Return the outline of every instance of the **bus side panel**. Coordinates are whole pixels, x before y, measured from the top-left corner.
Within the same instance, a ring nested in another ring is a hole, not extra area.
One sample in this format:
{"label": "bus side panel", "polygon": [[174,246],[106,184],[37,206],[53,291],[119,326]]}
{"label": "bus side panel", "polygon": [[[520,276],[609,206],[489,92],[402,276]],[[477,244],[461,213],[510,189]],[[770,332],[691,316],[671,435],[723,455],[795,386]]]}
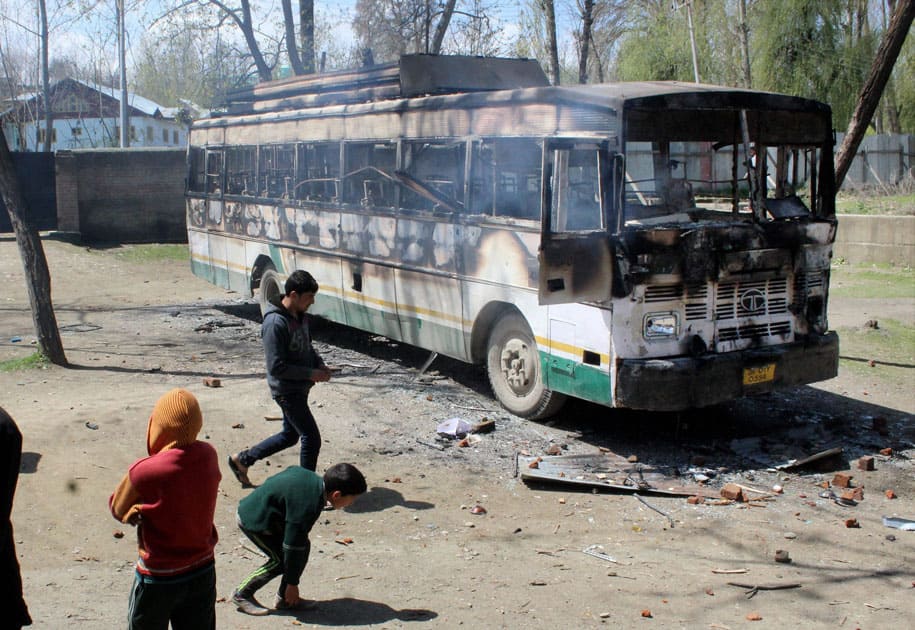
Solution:
{"label": "bus side panel", "polygon": [[516,231],[504,228],[475,225],[460,225],[456,234],[463,272],[462,297],[466,344],[470,348],[470,337],[478,317],[489,304],[496,303],[506,306],[514,305],[526,319],[537,341],[542,356],[547,350],[546,338],[547,330],[547,308],[538,306],[537,291],[537,261],[536,254],[539,241],[539,233]]}
{"label": "bus side panel", "polygon": [[372,251],[382,253],[391,248],[377,244],[372,230],[393,231],[378,217],[373,218],[359,213],[344,212],[339,216],[340,246],[346,255],[341,264],[342,294],[344,298],[345,321],[347,325],[374,332],[396,340],[403,339],[397,312],[394,267],[365,261]]}
{"label": "bus side panel", "polygon": [[611,401],[611,385],[610,374],[611,356],[610,341],[611,311],[575,303],[549,306],[549,333],[548,346],[549,356],[542,363],[548,388],[595,402],[609,405]]}
{"label": "bus side panel", "polygon": [[196,229],[188,229],[188,240],[191,268],[193,274],[213,284],[217,284],[215,269],[210,254],[210,246],[207,232]]}
{"label": "bus side panel", "polygon": [[[460,284],[456,274],[455,249],[455,225],[448,223],[400,217],[397,222],[397,239],[400,247],[402,267],[395,271],[395,285],[398,312],[404,342],[465,360],[469,360],[469,351],[463,337],[462,304]],[[424,267],[425,271],[412,271],[410,267]]]}

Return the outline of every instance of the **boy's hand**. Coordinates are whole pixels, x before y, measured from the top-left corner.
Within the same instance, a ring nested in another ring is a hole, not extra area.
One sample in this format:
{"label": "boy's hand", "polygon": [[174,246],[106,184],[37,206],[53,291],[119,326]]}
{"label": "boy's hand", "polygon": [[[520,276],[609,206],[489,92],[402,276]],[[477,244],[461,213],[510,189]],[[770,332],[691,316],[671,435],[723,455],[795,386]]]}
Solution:
{"label": "boy's hand", "polygon": [[284,598],[286,605],[294,607],[298,605],[300,601],[298,585],[287,585],[285,589],[285,594]]}

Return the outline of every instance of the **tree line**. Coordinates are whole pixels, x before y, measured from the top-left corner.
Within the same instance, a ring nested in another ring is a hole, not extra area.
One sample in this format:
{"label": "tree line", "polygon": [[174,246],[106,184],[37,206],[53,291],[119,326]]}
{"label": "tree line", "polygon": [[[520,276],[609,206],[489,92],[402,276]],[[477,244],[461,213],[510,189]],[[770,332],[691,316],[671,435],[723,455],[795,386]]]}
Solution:
{"label": "tree line", "polygon": [[[228,91],[260,81],[393,61],[405,53],[536,57],[554,84],[594,83],[621,80],[661,80],[696,81],[780,92],[822,100],[832,105],[837,129],[847,127],[881,39],[897,7],[915,0],[485,0],[352,0],[349,12],[338,1],[305,0],[265,3],[246,0],[118,0],[133,27],[128,36],[128,89],[170,107],[185,99],[206,108],[219,108]],[[4,20],[0,41],[0,73],[7,93],[40,88],[40,37],[22,37],[22,27],[40,35],[37,7],[47,5],[49,44],[48,74],[52,80],[69,76],[117,86],[117,68],[110,54],[117,41],[113,3],[89,0],[0,0],[0,16],[35,15],[35,19]],[[870,124],[876,132],[915,133],[915,43],[908,37]],[[63,35],[79,34],[80,47],[54,50]]]}

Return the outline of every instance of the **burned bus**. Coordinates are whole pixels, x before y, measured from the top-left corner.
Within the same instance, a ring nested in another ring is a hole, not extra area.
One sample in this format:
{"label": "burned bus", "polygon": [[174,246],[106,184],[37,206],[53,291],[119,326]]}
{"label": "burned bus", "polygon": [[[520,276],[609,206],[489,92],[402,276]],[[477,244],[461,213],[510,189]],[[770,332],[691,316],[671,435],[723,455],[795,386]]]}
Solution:
{"label": "burned bus", "polygon": [[193,273],[215,284],[257,297],[262,305],[282,290],[283,279],[294,269],[308,269],[322,286],[311,311],[328,319],[485,367],[495,396],[506,409],[521,417],[540,418],[554,414],[569,395],[607,406],[652,410],[681,410],[832,378],[838,371],[838,339],[826,323],[830,264],[835,230],[832,111],[823,103],[785,95],[697,84],[650,82],[553,87],[534,60],[410,55],[393,64],[265,83],[232,93],[226,111],[193,123],[188,154],[187,223]]}

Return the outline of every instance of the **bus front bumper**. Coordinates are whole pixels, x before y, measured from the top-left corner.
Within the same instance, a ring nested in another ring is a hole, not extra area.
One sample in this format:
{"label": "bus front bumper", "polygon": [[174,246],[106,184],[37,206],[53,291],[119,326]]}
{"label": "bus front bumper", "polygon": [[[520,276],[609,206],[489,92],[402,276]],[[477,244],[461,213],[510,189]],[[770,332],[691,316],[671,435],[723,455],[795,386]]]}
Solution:
{"label": "bus front bumper", "polygon": [[833,331],[823,335],[809,338],[795,343],[699,357],[681,357],[669,359],[622,359],[618,361],[613,406],[658,411],[674,411],[711,405],[746,396],[830,379],[837,375],[839,351],[838,335]]}

